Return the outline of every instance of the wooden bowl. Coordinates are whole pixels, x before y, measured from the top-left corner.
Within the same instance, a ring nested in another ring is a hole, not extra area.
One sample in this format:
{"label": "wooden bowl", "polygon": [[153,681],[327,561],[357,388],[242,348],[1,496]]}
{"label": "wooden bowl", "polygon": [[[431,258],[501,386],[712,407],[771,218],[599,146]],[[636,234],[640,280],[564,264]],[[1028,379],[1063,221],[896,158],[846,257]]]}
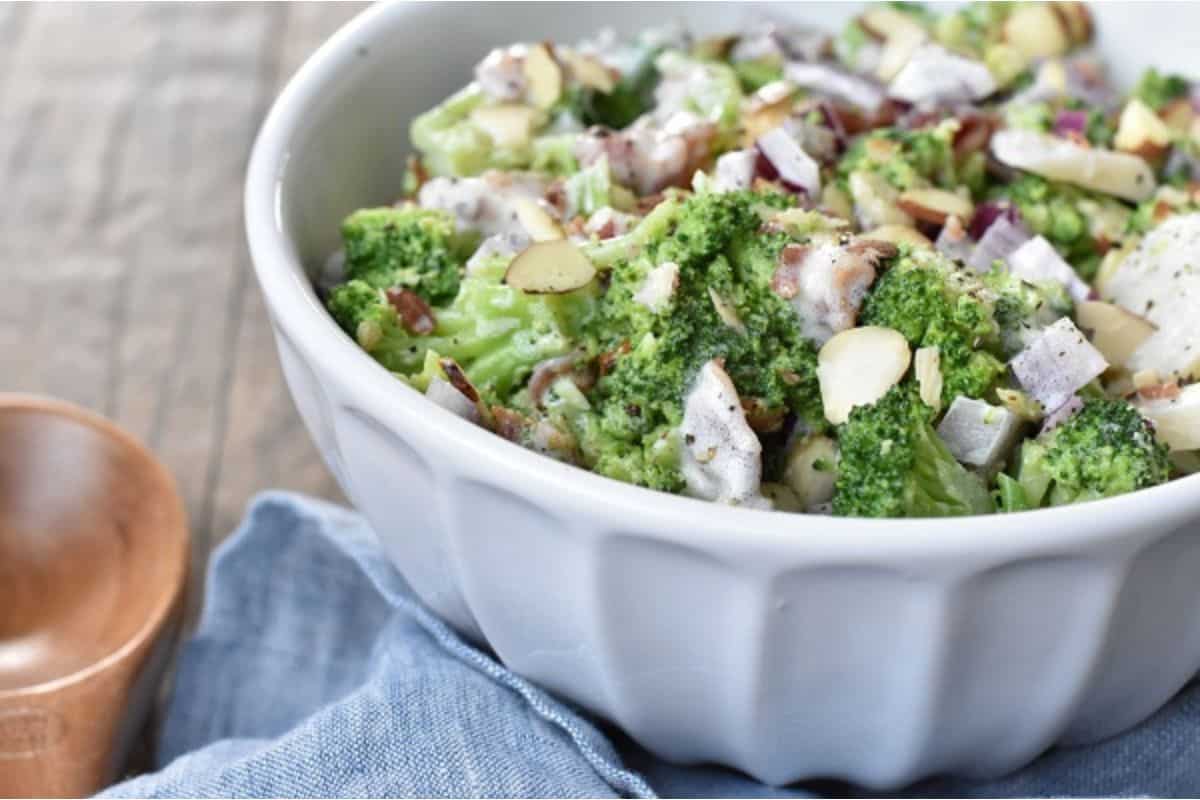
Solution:
{"label": "wooden bowl", "polygon": [[153,704],[177,628],[188,565],[188,535],[185,511],[171,475],[139,442],[107,420],[72,405],[40,397],[0,394],[0,796],[85,796],[115,780]]}

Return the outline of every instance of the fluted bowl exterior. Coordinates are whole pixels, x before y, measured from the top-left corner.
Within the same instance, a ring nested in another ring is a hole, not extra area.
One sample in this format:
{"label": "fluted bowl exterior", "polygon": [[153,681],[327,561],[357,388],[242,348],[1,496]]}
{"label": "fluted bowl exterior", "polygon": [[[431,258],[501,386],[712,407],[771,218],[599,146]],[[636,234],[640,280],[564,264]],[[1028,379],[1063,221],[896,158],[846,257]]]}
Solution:
{"label": "fluted bowl exterior", "polygon": [[[884,790],[941,772],[987,778],[1018,768],[1055,743],[1086,743],[1112,735],[1146,718],[1190,679],[1200,666],[1200,478],[1189,478],[1137,494],[1075,507],[1004,516],[950,520],[849,520],[727,508],[626,486],[529,453],[436,407],[372,362],[328,317],[311,289],[311,277],[336,244],[338,220],[355,207],[389,201],[401,186],[406,121],[460,84],[477,55],[493,43],[542,37],[571,39],[607,23],[626,30],[679,17],[706,31],[743,21],[749,7],[669,5],[563,5],[384,4],[358,17],[309,60],[277,101],[255,146],[246,187],[247,231],[292,396],[320,452],[350,499],[371,521],[389,555],[425,602],[467,636],[490,646],[511,669],[621,725],[635,740],[669,760],[728,764],[771,784],[829,776]],[[1100,30],[1115,48],[1136,43],[1146,11],[1117,4],[1098,8]],[[840,5],[775,6],[772,12],[836,26],[852,11]],[[1182,66],[1192,41],[1158,43],[1150,55],[1162,66]],[[1192,7],[1174,6],[1171,15],[1200,18]]]}

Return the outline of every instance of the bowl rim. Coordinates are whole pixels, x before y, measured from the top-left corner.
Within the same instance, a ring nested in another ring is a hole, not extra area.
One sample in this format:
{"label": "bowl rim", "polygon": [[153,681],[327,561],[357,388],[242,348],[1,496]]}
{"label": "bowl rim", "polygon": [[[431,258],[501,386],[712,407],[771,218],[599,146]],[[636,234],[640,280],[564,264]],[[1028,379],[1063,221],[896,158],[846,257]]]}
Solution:
{"label": "bowl rim", "polygon": [[164,489],[162,496],[169,516],[161,534],[174,538],[175,559],[168,587],[155,601],[143,622],[111,651],[88,665],[51,679],[7,689],[0,689],[0,701],[56,692],[81,684],[119,664],[158,638],[170,625],[171,618],[181,612],[184,593],[188,583],[190,556],[190,534],[185,506],[172,473],[139,439],[106,417],[70,402],[37,394],[0,392],[0,414],[11,412],[36,412],[60,417],[89,428],[110,440],[145,464]]}
{"label": "bowl rim", "polygon": [[699,546],[726,542],[734,530],[742,545],[859,561],[865,546],[875,555],[1015,555],[1154,538],[1200,514],[1200,475],[1185,476],[1151,488],[1091,502],[1023,512],[965,517],[888,519],[818,517],[822,536],[797,536],[804,528],[796,523],[811,516],[729,506],[627,484],[532,452],[445,411],[394,377],[347,336],[318,301],[283,223],[283,182],[293,139],[306,120],[306,113],[345,70],[361,62],[355,51],[373,43],[399,20],[419,10],[421,4],[383,2],[369,8],[349,20],[305,60],[274,101],[254,143],[248,165],[244,199],[245,224],[251,259],[272,320],[305,357],[321,364],[320,373],[353,387],[355,405],[391,429],[409,426],[414,415],[450,449],[460,448],[505,467],[496,482],[509,487],[520,481],[537,492],[554,491],[611,514],[614,504],[622,507],[621,516],[637,515],[639,530],[673,542]]}

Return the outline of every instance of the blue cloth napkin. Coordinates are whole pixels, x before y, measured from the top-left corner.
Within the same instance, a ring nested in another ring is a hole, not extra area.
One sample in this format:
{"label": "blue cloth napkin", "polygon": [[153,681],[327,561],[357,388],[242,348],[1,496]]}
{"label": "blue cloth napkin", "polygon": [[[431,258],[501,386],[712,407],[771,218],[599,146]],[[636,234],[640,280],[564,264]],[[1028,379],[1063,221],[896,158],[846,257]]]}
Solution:
{"label": "blue cloth napkin", "polygon": [[[196,634],[183,650],[158,749],[161,770],[109,788],[111,797],[516,796],[522,797],[699,796],[803,797],[854,794],[854,787],[825,783],[772,789],[732,771],[711,767],[679,767],[662,762],[501,666],[494,657],[467,644],[421,605],[378,547],[366,522],[345,509],[296,495],[270,492],[256,499],[239,529],[215,555],[207,580],[207,604]],[[909,789],[909,796],[1193,796],[1200,792],[1200,691],[1193,685],[1137,730],[1088,748],[1053,751],[1018,774],[985,784],[938,778]]]}

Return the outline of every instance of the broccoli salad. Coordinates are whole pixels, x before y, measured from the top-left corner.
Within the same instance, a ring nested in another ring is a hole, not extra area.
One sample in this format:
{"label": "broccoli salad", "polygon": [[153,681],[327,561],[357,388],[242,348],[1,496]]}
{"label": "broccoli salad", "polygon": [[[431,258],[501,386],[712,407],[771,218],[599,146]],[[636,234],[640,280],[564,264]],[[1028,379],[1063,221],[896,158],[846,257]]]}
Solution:
{"label": "broccoli salad", "polygon": [[1010,512],[1088,501],[1154,486],[1200,467],[1200,83],[1151,69],[1129,93],[1118,92],[1092,50],[1092,17],[1081,3],[976,3],[939,15],[917,4],[871,5],[837,33],[761,21],[729,35],[699,38],[670,27],[623,41],[608,33],[580,43],[523,42],[484,53],[468,85],[413,121],[406,183],[396,205],[357,210],[341,223],[343,245],[324,268],[320,289],[334,319],[377,362],[436,404],[525,448],[620,481],[720,503],[781,511],[867,517],[930,517]]}

